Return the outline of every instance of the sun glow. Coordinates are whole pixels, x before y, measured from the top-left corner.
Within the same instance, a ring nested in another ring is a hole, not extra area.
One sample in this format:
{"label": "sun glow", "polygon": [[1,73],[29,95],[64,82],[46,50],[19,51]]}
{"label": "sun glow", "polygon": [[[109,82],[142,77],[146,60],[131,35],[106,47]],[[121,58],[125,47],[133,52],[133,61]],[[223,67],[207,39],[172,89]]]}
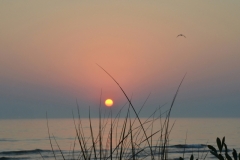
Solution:
{"label": "sun glow", "polygon": [[105,101],[105,105],[108,107],[111,107],[113,104],[113,100],[112,99],[108,99]]}

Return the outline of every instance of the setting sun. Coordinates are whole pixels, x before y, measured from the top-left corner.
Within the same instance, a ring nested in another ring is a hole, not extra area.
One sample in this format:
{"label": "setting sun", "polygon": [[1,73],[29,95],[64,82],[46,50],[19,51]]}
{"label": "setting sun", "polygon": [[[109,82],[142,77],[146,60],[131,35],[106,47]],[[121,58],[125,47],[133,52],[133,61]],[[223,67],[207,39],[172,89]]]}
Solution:
{"label": "setting sun", "polygon": [[108,107],[111,107],[113,104],[113,100],[112,99],[108,99],[105,101],[105,105]]}

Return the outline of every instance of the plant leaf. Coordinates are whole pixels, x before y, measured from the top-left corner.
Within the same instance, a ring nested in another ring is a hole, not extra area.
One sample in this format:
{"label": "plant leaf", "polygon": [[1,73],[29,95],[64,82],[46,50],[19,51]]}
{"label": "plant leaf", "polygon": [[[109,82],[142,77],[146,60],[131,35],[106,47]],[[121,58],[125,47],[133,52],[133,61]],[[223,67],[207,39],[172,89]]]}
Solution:
{"label": "plant leaf", "polygon": [[224,142],[225,152],[226,153],[228,153],[228,149],[226,144]]}
{"label": "plant leaf", "polygon": [[220,159],[218,160],[224,160],[224,158],[220,153],[218,158]]}
{"label": "plant leaf", "polygon": [[234,160],[237,160],[237,153],[235,149],[234,148],[232,153]]}
{"label": "plant leaf", "polygon": [[213,146],[209,145],[208,144],[208,148],[214,152],[217,153],[217,151]]}
{"label": "plant leaf", "polygon": [[211,151],[209,152],[215,156],[215,157],[219,158],[219,155],[215,152]]}
{"label": "plant leaf", "polygon": [[222,147],[221,145],[222,149],[225,143],[225,135],[222,139],[222,145],[221,143]]}
{"label": "plant leaf", "polygon": [[194,160],[193,154],[192,156],[191,154],[190,160]]}
{"label": "plant leaf", "polygon": [[227,154],[229,153],[225,153],[225,155],[227,159],[228,160],[232,160],[232,158]]}
{"label": "plant leaf", "polygon": [[217,137],[216,141],[218,146],[218,148],[221,154],[222,148],[221,140]]}
{"label": "plant leaf", "polygon": [[179,160],[185,160],[181,157],[179,157]]}

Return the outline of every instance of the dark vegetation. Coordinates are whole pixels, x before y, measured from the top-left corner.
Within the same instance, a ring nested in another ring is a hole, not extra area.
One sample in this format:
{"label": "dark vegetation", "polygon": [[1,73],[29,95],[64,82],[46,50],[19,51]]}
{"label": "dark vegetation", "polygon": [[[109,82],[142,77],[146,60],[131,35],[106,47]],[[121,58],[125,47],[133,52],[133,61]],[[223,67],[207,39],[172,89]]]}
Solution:
{"label": "dark vegetation", "polygon": [[[169,120],[170,118],[171,111],[182,83],[185,77],[185,75],[179,85],[171,103],[170,107],[167,111],[161,112],[162,105],[158,108],[147,118],[143,121],[138,117],[148,98],[146,100],[138,112],[136,110],[131,102],[131,98],[128,97],[125,92],[119,84],[108,72],[98,65],[103,71],[107,73],[118,86],[126,98],[128,103],[122,107],[114,118],[112,116],[112,112],[107,113],[102,113],[101,103],[101,99],[100,97],[98,133],[94,133],[89,109],[89,124],[90,135],[86,135],[81,119],[79,107],[77,103],[78,116],[76,119],[72,112],[76,135],[73,147],[68,154],[64,154],[57,142],[54,135],[50,136],[48,124],[47,124],[50,143],[55,160],[59,159],[86,160],[94,159],[107,160],[117,159],[136,160],[148,159],[155,160],[165,160],[169,159],[168,155],[169,139],[170,134],[175,122],[171,125]],[[232,159],[228,153],[229,151],[225,142],[225,136],[221,142],[218,137],[217,140],[218,151],[213,146],[209,145],[210,153],[220,160],[240,160],[240,153],[239,156],[234,148],[232,154]],[[120,125],[120,116],[124,107],[128,109],[124,119],[123,124]],[[58,157],[57,158],[52,142],[54,140],[62,156]],[[177,158],[180,160],[186,159],[183,152],[183,157]],[[194,160],[194,155],[192,154],[189,160]],[[80,151],[75,150],[78,144]],[[223,152],[223,147],[225,148],[224,153]],[[206,155],[205,157],[201,159],[206,159]],[[153,126],[159,126],[157,128]]]}

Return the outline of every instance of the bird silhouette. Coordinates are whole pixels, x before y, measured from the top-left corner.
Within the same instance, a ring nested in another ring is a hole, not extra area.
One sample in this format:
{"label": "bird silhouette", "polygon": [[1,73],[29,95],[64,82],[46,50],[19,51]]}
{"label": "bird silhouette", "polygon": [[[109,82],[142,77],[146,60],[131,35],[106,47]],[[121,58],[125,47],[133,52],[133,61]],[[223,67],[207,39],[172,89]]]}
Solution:
{"label": "bird silhouette", "polygon": [[179,34],[179,36],[178,34],[176,38],[180,36],[182,36],[186,38],[186,36],[182,34]]}

